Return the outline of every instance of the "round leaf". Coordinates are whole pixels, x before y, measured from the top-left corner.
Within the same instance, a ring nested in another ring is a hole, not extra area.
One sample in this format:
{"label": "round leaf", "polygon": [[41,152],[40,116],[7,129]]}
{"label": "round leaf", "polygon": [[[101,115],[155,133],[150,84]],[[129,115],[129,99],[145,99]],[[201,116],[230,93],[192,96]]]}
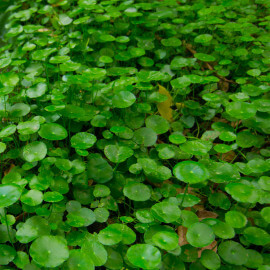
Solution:
{"label": "round leaf", "polygon": [[156,203],[156,204],[152,206],[151,211],[154,217],[160,221],[163,222],[167,223],[171,223],[175,221],[180,218],[181,212],[178,206],[174,204],[167,202],[159,202],[161,203]]}
{"label": "round leaf", "polygon": [[0,264],[1,266],[6,265],[7,265],[14,260],[15,256],[16,256],[16,252],[14,248],[10,246],[6,245],[0,245]]}
{"label": "round leaf", "polygon": [[134,133],[133,140],[138,144],[142,144],[147,147],[151,146],[155,144],[157,139],[157,135],[153,130],[149,128],[143,127],[144,128],[137,129]]}
{"label": "round leaf", "polygon": [[161,261],[161,254],[159,250],[155,247],[151,245],[147,244],[137,244],[130,247],[127,252],[127,257],[130,262],[135,266],[140,268],[147,269],[157,268]]}
{"label": "round leaf", "polygon": [[160,248],[166,250],[173,250],[177,248],[178,246],[179,237],[178,236],[175,232],[161,231],[157,233],[152,237],[152,239],[153,243]]}
{"label": "round leaf", "polygon": [[209,178],[209,173],[206,167],[202,164],[198,162],[192,161],[182,161],[184,162],[180,162],[174,166],[173,171],[173,172],[177,179],[187,183],[193,184],[205,181]]}
{"label": "round leaf", "polygon": [[57,236],[41,236],[32,243],[30,247],[30,254],[33,260],[38,264],[44,267],[52,267],[52,268],[56,267],[60,265],[69,258],[69,251],[67,246],[66,241],[63,237]]}
{"label": "round leaf", "polygon": [[68,135],[66,129],[60,125],[55,123],[46,123],[41,126],[41,128],[38,133],[42,138],[49,140],[61,140],[65,139]]}
{"label": "round leaf", "polygon": [[134,94],[128,91],[121,91],[117,93],[116,93],[113,98],[112,101],[113,105],[117,108],[125,108],[129,107],[135,102],[136,98]]}
{"label": "round leaf", "polygon": [[104,152],[107,158],[111,161],[115,163],[119,163],[123,162],[127,159],[133,155],[133,150],[130,148],[125,146],[111,145],[107,145],[104,150]]}
{"label": "round leaf", "polygon": [[240,228],[245,227],[246,223],[247,225],[247,220],[246,216],[242,213],[237,211],[228,211],[225,215],[225,221],[234,228]]}
{"label": "round leaf", "polygon": [[92,134],[85,132],[80,132],[71,137],[71,143],[72,147],[76,148],[77,149],[87,149],[92,147],[96,141],[97,139],[95,138],[97,137]]}
{"label": "round leaf", "polygon": [[260,228],[254,227],[249,227],[244,230],[244,236],[248,242],[252,243],[251,244],[264,246],[270,243],[270,236],[267,232]]}
{"label": "round leaf", "polygon": [[160,116],[156,115],[152,115],[147,118],[145,122],[147,128],[150,128],[156,132],[156,134],[161,134],[166,133],[169,129],[169,125],[168,121]]}
{"label": "round leaf", "polygon": [[227,241],[221,243],[218,248],[218,253],[223,260],[228,263],[234,265],[242,265],[246,263],[248,258],[247,252],[244,247],[240,244],[236,242],[232,241]]}
{"label": "round leaf", "polygon": [[208,224],[200,223],[199,222],[193,224],[189,227],[186,235],[187,239],[187,240],[192,246],[197,247],[199,248],[204,247],[209,245],[214,241],[215,237],[214,233],[210,226],[206,225]]}
{"label": "round leaf", "polygon": [[9,206],[13,204],[18,200],[21,195],[21,192],[20,187],[14,184],[3,184],[1,185],[0,186],[0,207],[5,207]]}
{"label": "round leaf", "polygon": [[150,199],[151,195],[150,189],[149,189],[147,185],[141,183],[133,182],[126,184],[123,190],[124,195],[130,199],[136,201],[146,201]]}
{"label": "round leaf", "polygon": [[42,142],[36,141],[26,145],[23,149],[23,155],[24,159],[28,162],[35,162],[44,159],[47,153],[47,146]]}

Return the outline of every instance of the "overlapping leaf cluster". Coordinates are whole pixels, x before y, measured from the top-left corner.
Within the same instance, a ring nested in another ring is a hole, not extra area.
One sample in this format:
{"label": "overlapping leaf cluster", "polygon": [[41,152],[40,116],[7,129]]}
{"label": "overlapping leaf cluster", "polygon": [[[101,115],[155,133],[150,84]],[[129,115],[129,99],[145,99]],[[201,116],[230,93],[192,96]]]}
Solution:
{"label": "overlapping leaf cluster", "polygon": [[269,270],[270,223],[270,150],[269,146],[270,118],[269,84],[270,80],[270,29],[269,0],[194,0],[166,0],[162,1],[120,0],[97,1],[93,0],[15,0],[1,17],[2,46],[0,50],[0,139],[1,166],[0,203],[0,269],[22,269],[26,270],[51,269],[83,270],[100,269],[151,269],[155,270],[246,269]]}

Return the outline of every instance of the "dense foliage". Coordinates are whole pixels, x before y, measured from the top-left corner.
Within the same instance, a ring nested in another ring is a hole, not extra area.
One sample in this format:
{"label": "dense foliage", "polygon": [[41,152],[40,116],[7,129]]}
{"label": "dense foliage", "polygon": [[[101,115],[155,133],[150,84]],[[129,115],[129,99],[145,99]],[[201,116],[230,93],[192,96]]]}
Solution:
{"label": "dense foliage", "polygon": [[[270,270],[270,172],[270,149],[269,145],[270,123],[270,66],[270,4],[268,0],[148,0],[107,1],[85,0],[15,0],[1,16],[0,74],[0,142],[1,164],[0,207],[0,269],[14,269],[35,270],[47,268],[77,270],[108,269],[196,270],[205,269],[241,270],[248,269]],[[8,1],[1,1],[2,12]]]}

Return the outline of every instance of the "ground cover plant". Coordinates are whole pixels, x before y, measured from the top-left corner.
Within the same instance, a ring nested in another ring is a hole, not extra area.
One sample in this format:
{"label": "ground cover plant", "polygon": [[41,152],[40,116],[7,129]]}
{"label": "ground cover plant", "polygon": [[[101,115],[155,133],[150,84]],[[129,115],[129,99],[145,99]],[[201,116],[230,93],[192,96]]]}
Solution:
{"label": "ground cover plant", "polygon": [[269,141],[270,127],[269,74],[270,54],[270,3],[266,0],[178,0],[151,1],[129,0],[125,1],[113,0],[104,1],[88,0],[16,0],[12,2],[1,1],[0,27],[1,31],[0,66],[0,136],[1,168],[0,201],[0,269],[22,269],[27,270],[50,269],[84,270],[101,269],[198,270],[203,269],[242,270],[249,269],[270,270],[270,205],[270,152]]}

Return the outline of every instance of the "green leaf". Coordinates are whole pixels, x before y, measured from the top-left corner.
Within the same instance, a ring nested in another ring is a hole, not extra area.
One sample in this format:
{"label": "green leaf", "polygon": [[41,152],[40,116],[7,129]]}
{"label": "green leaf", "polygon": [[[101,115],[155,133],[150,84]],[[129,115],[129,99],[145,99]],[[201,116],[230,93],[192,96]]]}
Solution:
{"label": "green leaf", "polygon": [[225,215],[225,221],[234,228],[240,228],[245,227],[247,223],[247,219],[245,215],[243,213],[236,211],[227,211]]}
{"label": "green leaf", "polygon": [[21,224],[16,233],[16,237],[20,243],[28,243],[41,236],[45,235],[49,235],[51,230],[50,226],[47,220],[41,217],[37,216],[33,216],[33,217],[28,218],[25,223]]}
{"label": "green leaf", "polygon": [[145,122],[147,128],[150,128],[155,131],[156,134],[161,134],[166,133],[169,129],[169,125],[168,121],[160,116],[156,115],[152,115],[147,118]]}
{"label": "green leaf", "polygon": [[261,210],[261,214],[265,221],[268,221],[266,222],[270,223],[270,207],[265,207]]}
{"label": "green leaf", "polygon": [[215,239],[215,236],[213,231],[210,226],[206,225],[208,224],[200,223],[199,222],[193,224],[189,227],[186,235],[187,239],[187,240],[191,245],[195,247],[200,248],[210,245]]}
{"label": "green leaf", "polygon": [[162,222],[166,223],[170,223],[174,222],[180,218],[181,212],[181,211],[177,205],[167,202],[159,202],[161,203],[157,203],[151,207],[151,212],[156,219]]}
{"label": "green leaf", "polygon": [[258,192],[253,188],[255,187],[250,186],[240,183],[230,183],[226,185],[225,189],[227,193],[228,193],[237,201],[245,203],[256,203],[259,197]]}
{"label": "green leaf", "polygon": [[213,36],[209,34],[202,34],[197,36],[196,36],[194,40],[196,43],[200,43],[204,44],[205,43],[209,43],[213,38]]}
{"label": "green leaf", "polygon": [[136,100],[136,98],[134,94],[128,91],[121,91],[117,93],[113,96],[112,102],[113,104],[116,108],[126,108],[131,106]]}
{"label": "green leaf", "polygon": [[91,180],[92,179],[98,183],[105,183],[111,180],[113,176],[113,170],[112,168],[105,159],[103,159],[100,155],[96,154],[93,154],[89,156],[89,160],[87,166],[87,170],[88,176]]}
{"label": "green leaf", "polygon": [[17,267],[22,269],[25,268],[26,265],[30,264],[30,262],[28,254],[22,251],[18,251],[14,260],[13,261],[14,263]]}
{"label": "green leaf", "polygon": [[95,268],[95,266],[88,254],[79,249],[75,249],[70,251],[70,255],[69,258],[66,263],[67,263],[68,269],[72,269],[89,270],[94,270]]}
{"label": "green leaf", "polygon": [[9,87],[13,87],[17,85],[19,81],[19,77],[17,73],[13,72],[8,72],[6,73],[1,73],[0,76],[0,81],[3,85],[4,86]]}
{"label": "green leaf", "polygon": [[218,254],[217,254],[212,250],[205,249],[207,250],[203,250],[201,256],[200,260],[203,266],[204,266],[208,269],[215,270],[215,269],[219,269],[221,264],[220,258],[219,258]]}
{"label": "green leaf", "polygon": [[91,209],[85,208],[81,208],[81,209],[77,211],[73,211],[67,215],[67,222],[70,226],[75,227],[85,227],[89,226],[95,222],[96,220],[95,214],[94,213]]}
{"label": "green leaf", "polygon": [[14,260],[15,256],[16,256],[16,252],[14,248],[10,246],[6,245],[2,245],[1,243],[0,248],[0,265],[7,265]]}
{"label": "green leaf", "polygon": [[20,187],[14,184],[1,184],[0,187],[0,207],[5,207],[9,206],[13,204],[19,199],[21,195],[21,191]]}
{"label": "green leaf", "polygon": [[218,253],[223,260],[228,263],[234,265],[242,265],[246,263],[248,258],[246,249],[240,244],[236,242],[232,241],[225,241],[220,244],[218,248]]}
{"label": "green leaf", "polygon": [[112,145],[107,145],[104,150],[104,152],[107,158],[111,161],[115,163],[119,163],[123,162],[127,159],[133,155],[133,150],[128,147],[124,146]]}
{"label": "green leaf", "polygon": [[258,141],[258,140],[257,136],[251,133],[250,131],[245,130],[238,133],[237,134],[236,141],[237,145],[243,148],[249,148],[256,145]]}
{"label": "green leaf", "polygon": [[9,136],[15,133],[16,131],[16,127],[17,129],[16,125],[9,125],[7,126],[0,131],[0,138],[8,137]]}
{"label": "green leaf", "polygon": [[245,229],[243,233],[246,240],[250,243],[255,245],[259,245],[264,246],[270,243],[270,236],[267,232],[260,228],[254,227],[249,227]]}
{"label": "green leaf", "polygon": [[234,237],[235,236],[235,232],[233,228],[233,227],[226,223],[221,221],[219,221],[217,222],[212,227],[212,228],[216,236],[223,239],[230,239]]}
{"label": "green leaf", "polygon": [[53,53],[58,49],[55,48],[46,48],[42,50],[35,50],[32,54],[32,56],[31,54],[33,60],[45,61],[48,56]]}
{"label": "green leaf", "polygon": [[60,64],[60,70],[63,72],[70,72],[75,71],[79,69],[81,65],[80,63],[76,63],[71,61],[67,61],[67,62]]}
{"label": "green leaf", "polygon": [[122,256],[119,252],[112,248],[107,246],[108,258],[104,266],[108,269],[122,269],[123,267],[123,260]]}
{"label": "green leaf", "polygon": [[63,237],[59,236],[41,236],[32,243],[30,247],[30,254],[33,260],[38,264],[44,267],[56,267],[60,265],[69,258],[69,251],[67,246],[66,241]]}
{"label": "green leaf", "polygon": [[47,153],[47,146],[42,142],[36,141],[26,145],[23,149],[23,158],[28,162],[35,162],[44,159]]}
{"label": "green leaf", "polygon": [[17,126],[18,132],[23,135],[30,135],[35,133],[39,130],[40,126],[40,125],[39,121],[34,120],[30,120],[32,121],[20,122]]}
{"label": "green leaf", "polygon": [[12,61],[10,58],[2,58],[4,59],[0,59],[0,67],[1,69],[4,68],[9,65]]}
{"label": "green leaf", "polygon": [[31,206],[36,206],[42,203],[43,199],[43,193],[41,191],[37,190],[30,190],[28,191],[23,193],[21,197],[21,201],[25,204]]}
{"label": "green leaf", "polygon": [[30,106],[24,103],[17,103],[13,105],[10,110],[10,113],[12,117],[16,117],[17,118],[25,116],[29,113],[31,109],[30,110]]}
{"label": "green leaf", "polygon": [[261,70],[257,69],[251,69],[247,71],[247,74],[254,77],[260,76],[261,72]]}
{"label": "green leaf", "polygon": [[198,59],[204,62],[211,62],[216,60],[217,59],[213,56],[208,54],[200,53],[195,53],[194,56]]}
{"label": "green leaf", "polygon": [[31,88],[27,89],[26,94],[29,98],[37,98],[43,96],[46,92],[48,88],[46,83],[38,83],[38,84]]}
{"label": "green leaf", "polygon": [[92,147],[95,143],[97,139],[95,135],[85,132],[80,132],[71,137],[71,143],[72,147],[76,148],[77,149],[87,149]]}
{"label": "green leaf", "polygon": [[61,140],[65,139],[68,135],[66,129],[60,125],[55,123],[46,123],[42,125],[38,133],[42,138],[49,140]]}
{"label": "green leaf", "polygon": [[177,198],[178,200],[181,205],[181,206],[186,207],[191,207],[199,203],[201,200],[197,197],[193,195],[189,194],[188,194],[181,193],[177,195]]}
{"label": "green leaf", "polygon": [[59,64],[64,63],[70,60],[70,57],[66,55],[56,55],[58,56],[54,56],[49,59],[49,62],[53,64]]}
{"label": "green leaf", "polygon": [[86,253],[93,262],[95,266],[101,266],[105,264],[107,260],[107,252],[103,245],[95,240],[90,238],[90,239],[88,238],[84,240],[82,246],[82,251]]}
{"label": "green leaf", "polygon": [[152,240],[154,244],[155,245],[160,248],[168,251],[173,250],[177,248],[179,244],[178,243],[179,239],[178,235],[175,232],[161,231],[153,235]]}
{"label": "green leaf", "polygon": [[260,253],[255,250],[251,249],[247,249],[248,260],[245,264],[246,267],[251,268],[256,268],[256,269],[261,265],[263,264],[263,257]]}
{"label": "green leaf", "polygon": [[150,269],[157,268],[161,261],[161,254],[159,250],[155,247],[151,245],[147,244],[137,244],[130,247],[127,252],[127,257],[130,262],[136,267],[142,268],[145,269]]}
{"label": "green leaf", "polygon": [[237,119],[247,119],[253,117],[256,113],[257,110],[255,105],[245,102],[237,101],[236,102],[232,102],[227,105],[226,108],[226,112],[231,116]]}
{"label": "green leaf", "polygon": [[104,245],[115,245],[121,242],[124,244],[131,244],[136,240],[136,236],[134,232],[127,226],[123,224],[110,224],[104,229],[99,232],[98,237],[99,242]]}
{"label": "green leaf", "polygon": [[105,208],[97,208],[94,210],[95,218],[96,216],[96,221],[102,223],[107,221],[110,215],[110,212]]}
{"label": "green leaf", "polygon": [[54,191],[50,192],[51,191],[44,193],[44,198],[43,196],[44,201],[54,203],[52,202],[57,202],[62,201],[64,197],[63,196],[63,195],[58,192]]}
{"label": "green leaf", "polygon": [[192,141],[187,141],[184,143],[180,145],[180,149],[185,152],[194,155],[205,155],[209,152],[212,147],[212,143],[208,141],[198,140],[194,140]]}
{"label": "green leaf", "polygon": [[166,47],[178,47],[182,44],[181,40],[180,40],[177,38],[171,37],[173,38],[163,39],[161,41],[162,45],[164,45]]}
{"label": "green leaf", "polygon": [[134,201],[146,201],[150,199],[151,195],[151,193],[149,187],[146,185],[141,183],[131,182],[124,186],[123,192],[125,196]]}
{"label": "green leaf", "polygon": [[174,175],[180,180],[187,183],[193,184],[197,183],[202,182],[208,179],[210,175],[207,169],[203,164],[193,161],[185,161],[177,163],[174,167],[173,170]]}
{"label": "green leaf", "polygon": [[0,153],[3,153],[6,149],[6,144],[2,142],[0,142]]}
{"label": "green leaf", "polygon": [[138,144],[142,144],[147,147],[151,146],[155,144],[157,139],[157,135],[152,129],[145,127],[137,129],[134,133],[133,140]]}
{"label": "green leaf", "polygon": [[163,256],[162,262],[164,269],[165,270],[186,270],[184,262],[178,257],[180,256],[175,256],[172,254],[168,253]]}
{"label": "green leaf", "polygon": [[107,186],[98,184],[97,185],[96,184],[94,188],[93,195],[96,197],[105,197],[110,195],[110,190]]}
{"label": "green leaf", "polygon": [[60,25],[64,26],[68,25],[73,21],[70,17],[65,14],[60,14],[59,17],[59,21],[58,21]]}

